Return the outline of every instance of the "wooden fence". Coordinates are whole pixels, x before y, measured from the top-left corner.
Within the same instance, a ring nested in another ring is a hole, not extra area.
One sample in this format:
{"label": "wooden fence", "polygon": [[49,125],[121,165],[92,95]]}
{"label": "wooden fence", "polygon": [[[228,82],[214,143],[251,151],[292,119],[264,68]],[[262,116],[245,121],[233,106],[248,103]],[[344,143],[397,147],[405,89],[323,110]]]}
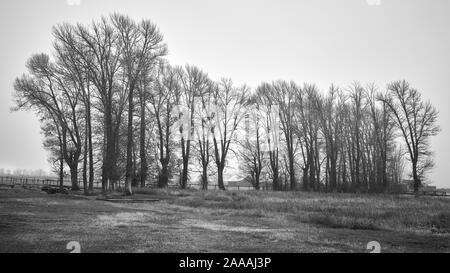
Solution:
{"label": "wooden fence", "polygon": [[[0,176],[0,185],[20,185],[27,186],[25,185],[34,186],[46,186],[44,185],[53,186],[57,186],[61,185],[59,179],[53,178],[44,178],[15,176]],[[101,189],[101,181],[99,180],[95,180],[94,183],[94,188],[97,189]],[[66,187],[70,187],[71,185],[71,180],[65,179],[63,181],[63,186]],[[82,185],[82,180],[79,180],[79,185]]]}
{"label": "wooden fence", "polygon": [[[59,186],[59,179],[53,178],[44,178],[13,176],[0,176],[0,185],[4,185],[41,186]],[[251,186],[234,185],[232,186],[225,185],[227,190],[234,190],[241,191],[252,190],[255,189]],[[442,191],[427,191],[421,193],[421,195],[450,197],[450,194]],[[187,188],[196,189],[201,189],[203,186],[199,183],[188,183]],[[272,189],[271,185],[262,184],[259,190],[266,191],[271,191]],[[94,189],[102,189],[102,185],[101,180],[94,180]],[[68,179],[64,179],[63,182],[64,187],[70,188],[72,182]],[[219,188],[217,184],[208,185],[208,190],[218,190]],[[173,183],[168,185],[169,188],[176,189],[180,188],[179,184]],[[153,188],[157,188],[156,183],[151,183],[146,186]],[[404,192],[403,194],[408,194],[413,195],[413,192]],[[123,187],[123,183],[119,183],[119,188]],[[82,180],[79,180],[80,187],[82,187]]]}
{"label": "wooden fence", "polygon": [[[0,176],[0,185],[18,185],[27,186],[25,185],[34,186],[59,186],[60,182],[58,178],[45,178],[14,176]],[[239,191],[251,190],[255,189],[251,186],[243,186],[237,185],[235,186],[225,186],[227,190],[237,190]],[[202,185],[199,183],[188,183],[187,188],[197,189],[201,189]],[[102,189],[102,185],[101,180],[94,180],[94,189]],[[71,187],[71,179],[63,179],[63,187]],[[218,185],[214,184],[215,185],[208,185],[208,189],[215,190],[219,189]],[[180,188],[179,184],[175,183],[167,185],[170,188]],[[147,184],[148,187],[157,188],[156,183],[151,183]],[[261,187],[261,190],[272,190],[267,187]],[[80,187],[82,187],[82,180],[78,180]],[[123,183],[119,183],[119,188],[123,187]]]}

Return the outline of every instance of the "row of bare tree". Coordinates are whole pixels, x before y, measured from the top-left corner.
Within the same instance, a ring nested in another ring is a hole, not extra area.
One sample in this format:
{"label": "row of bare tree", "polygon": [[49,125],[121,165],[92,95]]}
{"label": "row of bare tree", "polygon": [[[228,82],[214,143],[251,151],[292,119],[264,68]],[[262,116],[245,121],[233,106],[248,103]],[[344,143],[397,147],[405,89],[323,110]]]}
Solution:
{"label": "row of bare tree", "polygon": [[[243,168],[248,174],[255,187],[259,188],[263,171],[267,165],[274,189],[288,188],[292,190],[297,189],[299,183],[304,190],[351,192],[385,192],[401,182],[404,169],[405,154],[411,163],[411,172],[414,183],[414,189],[417,191],[426,174],[433,166],[432,155],[429,144],[429,138],[440,132],[436,122],[438,113],[430,103],[422,100],[419,92],[411,87],[404,81],[395,82],[388,85],[386,92],[379,92],[374,85],[362,86],[356,82],[344,90],[332,85],[327,94],[322,94],[315,85],[307,84],[300,86],[293,82],[278,81],[278,82],[260,84],[251,100],[255,112],[271,113],[271,109],[276,105],[275,118],[268,115],[252,114],[247,127],[254,127],[253,135],[257,138],[242,141],[241,156],[244,160]],[[268,149],[264,144],[269,142],[263,136],[271,130],[278,130],[279,127],[281,138]]]}
{"label": "row of bare tree", "polygon": [[372,85],[364,87],[357,83],[343,90],[333,85],[325,96],[314,84],[300,86],[295,83],[282,81],[262,84],[253,91],[246,86],[237,86],[229,79],[211,80],[206,73],[194,66],[171,67],[164,58],[168,51],[158,27],[147,20],[137,22],[124,15],[114,14],[89,25],[62,24],[53,28],[54,54],[34,54],[27,63],[28,72],[15,80],[15,109],[33,110],[40,119],[45,139],[44,147],[50,151],[51,160],[60,177],[61,186],[66,165],[70,171],[73,189],[78,189],[78,173],[82,172],[83,189],[87,194],[93,190],[94,176],[101,176],[103,191],[114,190],[120,181],[125,181],[125,192],[132,195],[132,186],[144,186],[154,180],[159,187],[166,187],[174,174],[179,174],[179,185],[185,189],[195,172],[199,172],[202,188],[207,190],[210,176],[215,173],[219,189],[225,189],[224,173],[231,160],[239,162],[240,171],[257,189],[270,178],[274,190],[302,188],[306,190],[331,191],[383,192],[401,180],[404,154],[410,161],[416,191],[427,172],[433,165],[428,139],[440,131],[436,123],[438,113],[429,103],[422,100],[419,92],[412,88],[404,81],[389,84],[386,92],[381,93]]}

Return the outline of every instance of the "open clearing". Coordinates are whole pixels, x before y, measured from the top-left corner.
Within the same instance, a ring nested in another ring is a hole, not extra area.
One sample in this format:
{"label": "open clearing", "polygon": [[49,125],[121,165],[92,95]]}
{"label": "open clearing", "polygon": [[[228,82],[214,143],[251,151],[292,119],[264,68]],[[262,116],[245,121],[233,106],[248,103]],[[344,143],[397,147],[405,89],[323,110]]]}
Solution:
{"label": "open clearing", "polygon": [[58,194],[50,195],[37,188],[0,187],[0,252],[70,252],[65,248],[69,241],[79,241],[82,252],[368,252],[365,247],[369,241],[379,241],[382,252],[450,252],[450,198],[399,196],[307,193],[301,192],[241,192],[153,190],[138,190],[134,198],[143,199],[161,199],[157,202],[131,203],[99,201],[96,196],[86,197],[74,194],[66,195]]}

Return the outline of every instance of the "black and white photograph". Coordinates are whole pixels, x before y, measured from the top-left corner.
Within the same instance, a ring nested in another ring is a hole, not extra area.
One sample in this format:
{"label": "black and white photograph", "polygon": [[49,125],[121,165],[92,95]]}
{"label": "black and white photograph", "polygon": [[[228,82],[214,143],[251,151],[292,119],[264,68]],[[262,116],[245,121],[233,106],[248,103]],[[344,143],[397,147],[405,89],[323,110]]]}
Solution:
{"label": "black and white photograph", "polygon": [[379,253],[450,253],[450,0],[122,0],[1,0],[0,8],[0,253],[95,253],[142,253],[172,256],[171,270],[263,272],[275,269],[283,254],[324,253]]}

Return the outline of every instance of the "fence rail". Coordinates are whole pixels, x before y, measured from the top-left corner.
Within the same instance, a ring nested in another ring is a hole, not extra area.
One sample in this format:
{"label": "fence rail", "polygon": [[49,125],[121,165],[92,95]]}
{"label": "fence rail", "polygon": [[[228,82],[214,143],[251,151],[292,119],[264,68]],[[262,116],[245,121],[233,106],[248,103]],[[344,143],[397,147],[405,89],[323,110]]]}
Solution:
{"label": "fence rail", "polygon": [[[0,185],[17,185],[44,186],[60,186],[60,181],[56,178],[43,178],[19,176],[0,176]],[[227,190],[251,190],[255,188],[251,186],[238,186],[225,186]],[[202,184],[198,183],[188,183],[187,188],[200,189],[202,188]],[[100,180],[94,180],[94,189],[102,189],[102,185]],[[71,179],[63,179],[63,187],[71,187]],[[179,184],[174,183],[167,186],[170,188],[180,188]],[[212,189],[217,190],[219,189],[218,185],[208,185],[208,189]],[[157,187],[156,183],[150,183],[146,185],[155,188]],[[261,187],[261,190],[271,190],[267,187]],[[82,185],[82,180],[78,180],[79,185]],[[119,183],[119,188],[121,188],[123,183]]]}
{"label": "fence rail", "polygon": [[[23,186],[27,185],[44,186],[46,185],[51,186],[59,186],[60,184],[60,180],[55,178],[45,178],[15,176],[0,176],[0,184],[5,185],[23,185]],[[66,187],[70,187],[71,185],[71,180],[65,179],[63,181],[63,186]],[[101,189],[101,181],[94,181],[94,188],[97,189]],[[78,181],[80,185],[82,184],[82,180]]]}
{"label": "fence rail", "polygon": [[[15,176],[0,176],[0,185],[18,185],[27,186],[25,185],[34,186],[59,186],[59,179],[53,178],[43,178]],[[423,195],[430,196],[435,196],[450,197],[449,193],[442,191],[437,190],[435,191],[424,191],[419,194]],[[248,185],[250,186],[235,185],[231,186],[225,185],[226,190],[235,190],[240,191],[253,190],[255,187]],[[202,189],[202,183],[188,183],[187,188],[196,189]],[[102,189],[102,185],[101,180],[94,180],[94,189]],[[260,186],[260,190],[265,191],[271,191],[273,187],[264,184]],[[65,179],[63,181],[63,186],[69,188],[71,187],[71,180]],[[168,188],[179,189],[180,185],[176,183],[168,184]],[[213,185],[208,185],[208,189],[213,190],[218,190],[219,188],[217,184],[211,184]],[[153,188],[157,188],[156,183],[150,183],[146,186]],[[413,192],[404,192],[399,194],[415,195]],[[82,185],[82,180],[79,180],[79,185]],[[119,188],[121,188],[123,183],[119,183]]]}
{"label": "fence rail", "polygon": [[[59,179],[55,178],[32,177],[18,176],[0,176],[0,185],[17,185],[44,186],[59,186]],[[225,185],[226,190],[236,190],[240,191],[253,190],[254,188],[253,186],[233,185],[231,186]],[[188,183],[187,188],[196,189],[202,189],[202,183]],[[101,180],[94,180],[94,189],[102,189],[102,184]],[[73,184],[70,179],[63,179],[63,187],[69,187]],[[168,185],[169,188],[175,189],[179,189],[180,185],[177,183],[173,183]],[[213,185],[208,185],[208,189],[215,190],[219,190],[219,185],[215,184],[211,184]],[[265,185],[261,185],[259,190],[271,190],[272,187]],[[156,183],[148,183],[147,186],[153,188],[157,187]],[[78,180],[79,185],[81,186],[83,182],[82,180]],[[123,183],[119,183],[119,188],[123,187]]]}

